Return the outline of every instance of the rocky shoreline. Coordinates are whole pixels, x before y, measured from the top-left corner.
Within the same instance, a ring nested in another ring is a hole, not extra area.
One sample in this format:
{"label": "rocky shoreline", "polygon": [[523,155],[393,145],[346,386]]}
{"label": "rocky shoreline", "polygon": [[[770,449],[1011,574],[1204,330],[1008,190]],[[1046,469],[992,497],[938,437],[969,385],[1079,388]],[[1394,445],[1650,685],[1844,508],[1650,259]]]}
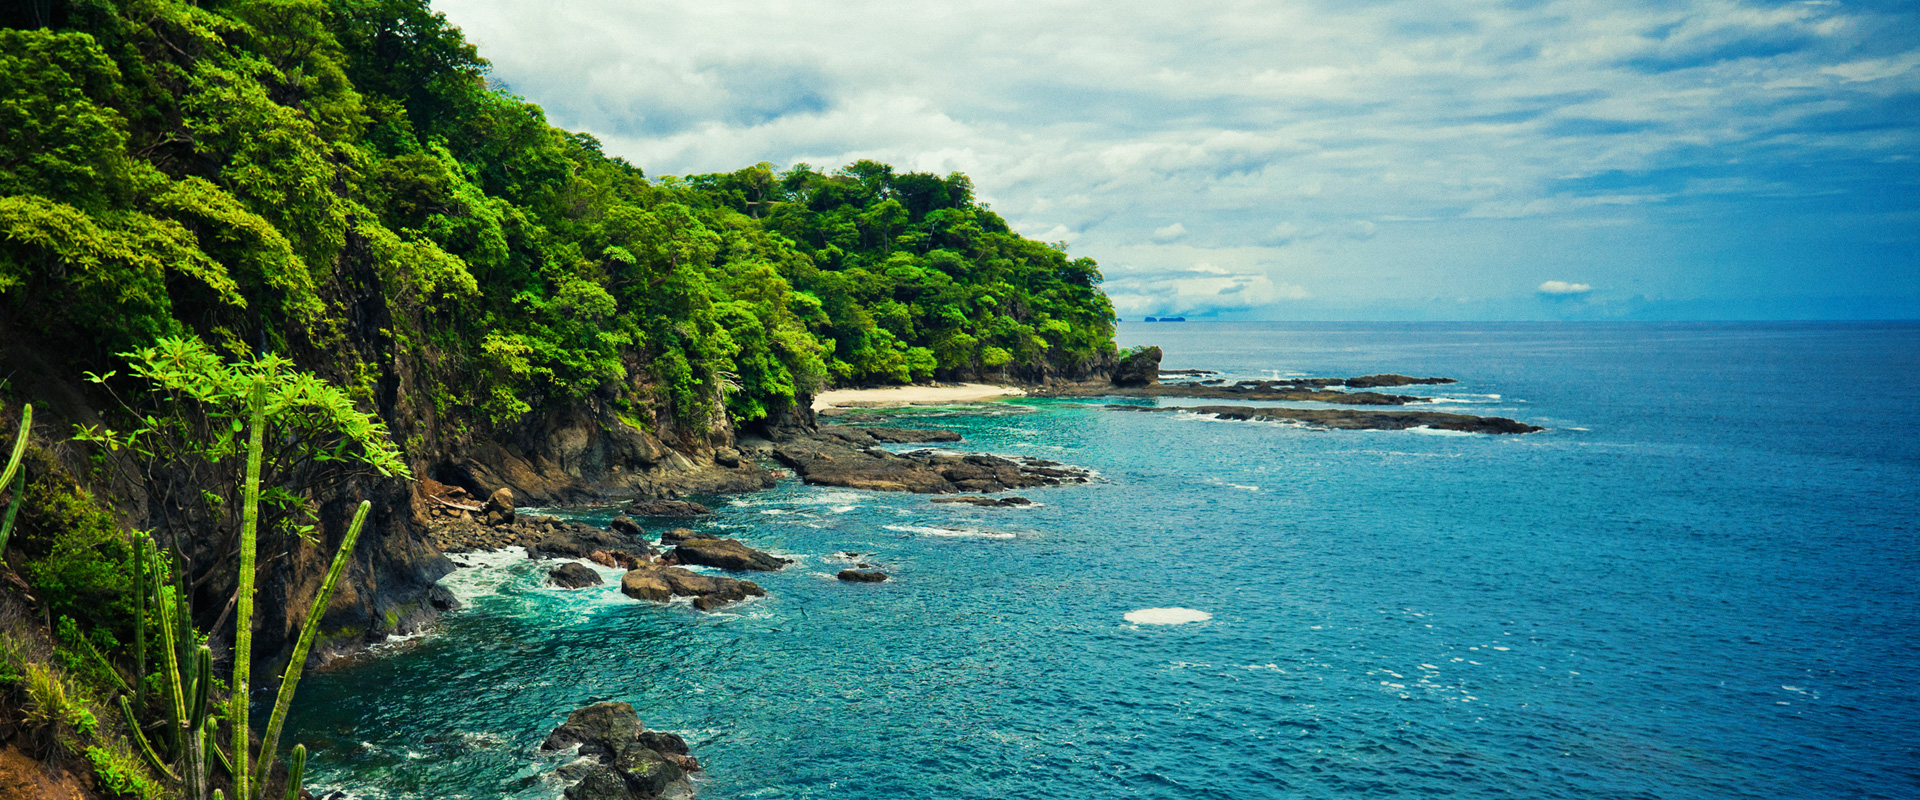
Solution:
{"label": "rocky shoreline", "polygon": [[[659,603],[687,597],[696,611],[709,612],[768,593],[751,579],[693,571],[689,565],[737,574],[780,571],[792,562],[735,540],[687,528],[664,529],[655,544],[633,517],[694,520],[710,509],[658,484],[635,493],[607,528],[517,511],[507,480],[481,502],[468,488],[423,479],[416,488],[416,509],[437,549],[446,553],[523,547],[529,558],[564,560],[548,572],[547,584],[557,592],[605,585],[600,573],[577,563],[582,560],[621,571],[618,590],[637,601]],[[930,449],[895,452],[885,445],[956,443],[963,437],[953,430],[876,425],[817,425],[809,412],[792,421],[713,449],[711,466],[680,465],[681,489],[692,495],[749,492],[770,486],[781,465],[807,484],[867,490],[930,494],[932,502],[1003,508],[1033,505],[1026,497],[989,495],[1012,490],[1088,483],[1090,470],[1046,460]],[[1157,350],[1138,354],[1108,381],[1030,387],[1032,397],[1219,398],[1316,402],[1369,408],[1308,409],[1222,405],[1179,407],[1109,404],[1107,410],[1138,413],[1192,412],[1224,419],[1286,421],[1332,430],[1428,428],[1490,434],[1523,434],[1543,429],[1508,418],[1376,408],[1426,402],[1428,398],[1377,392],[1380,388],[1454,383],[1454,379],[1385,374],[1350,377],[1227,382],[1207,370],[1167,371],[1181,381],[1161,384]],[[560,768],[569,800],[615,800],[694,796],[689,775],[700,770],[680,737],[647,730],[627,703],[601,703],[574,711],[541,747],[551,750],[579,746],[579,759]],[[834,554],[851,565],[833,576],[848,585],[889,583],[893,578],[853,553]],[[561,492],[544,485],[537,495],[548,501],[583,497],[596,488],[577,484]],[[882,421],[885,415],[831,409],[824,412],[847,420]],[[470,489],[484,473],[472,469],[457,476]]]}

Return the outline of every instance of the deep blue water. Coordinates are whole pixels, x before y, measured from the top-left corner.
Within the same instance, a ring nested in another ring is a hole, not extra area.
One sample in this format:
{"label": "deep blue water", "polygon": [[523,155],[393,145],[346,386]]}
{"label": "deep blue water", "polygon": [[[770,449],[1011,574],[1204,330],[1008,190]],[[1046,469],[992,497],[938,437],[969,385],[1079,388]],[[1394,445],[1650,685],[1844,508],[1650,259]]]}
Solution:
{"label": "deep blue water", "polygon": [[[1240,377],[1395,372],[1456,376],[1463,383],[1410,391],[1457,399],[1442,408],[1515,417],[1550,429],[1527,437],[1331,431],[1169,414],[1120,414],[1075,401],[1027,401],[909,415],[966,434],[962,449],[1043,456],[1098,470],[1099,484],[1025,492],[1042,506],[1015,510],[930,505],[925,497],[817,488],[792,483],[722,504],[709,526],[800,562],[759,580],[772,596],[717,615],[628,601],[612,586],[570,593],[540,587],[544,567],[497,555],[448,579],[470,603],[434,634],[303,682],[294,723],[313,755],[315,782],[368,798],[558,797],[536,745],[573,707],[610,698],[632,702],[650,727],[684,732],[706,768],[703,798],[1268,798],[1279,797],[1810,798],[1920,797],[1920,324],[1123,324],[1120,342],[1162,344],[1167,366],[1221,369]],[[897,580],[858,586],[832,580],[841,550],[864,552]],[[1134,626],[1122,615],[1156,606],[1200,609],[1210,621]]]}

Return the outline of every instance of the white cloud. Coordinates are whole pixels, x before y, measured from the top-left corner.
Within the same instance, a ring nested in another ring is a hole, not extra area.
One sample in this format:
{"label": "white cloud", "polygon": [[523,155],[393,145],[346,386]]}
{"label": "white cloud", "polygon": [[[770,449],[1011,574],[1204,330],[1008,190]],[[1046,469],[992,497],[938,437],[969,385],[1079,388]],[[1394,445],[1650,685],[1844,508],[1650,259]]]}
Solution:
{"label": "white cloud", "polygon": [[[760,161],[831,168],[870,157],[907,169],[971,174],[980,196],[1025,232],[1110,264],[1195,264],[1188,249],[1266,248],[1268,263],[1337,265],[1349,284],[1375,293],[1459,291],[1461,265],[1448,244],[1494,225],[1507,235],[1529,225],[1577,231],[1586,219],[1697,222],[1681,205],[1736,202],[1758,191],[1801,198],[1886,180],[1886,171],[1826,169],[1920,152],[1920,128],[1906,108],[1920,88],[1915,22],[1852,5],[1744,0],[1472,2],[1272,3],[1027,2],[772,4],[742,0],[673,0],[637,5],[616,0],[436,0],[496,64],[495,76],[546,108],[556,124],[592,133],[652,175],[734,170]],[[1518,256],[1474,288],[1494,294],[1538,266]],[[1595,252],[1596,262],[1623,265],[1636,259]],[[1726,227],[1728,246],[1753,247]],[[1736,283],[1698,275],[1700,286]]]}
{"label": "white cloud", "polygon": [[1112,271],[1104,287],[1118,312],[1124,316],[1135,315],[1210,313],[1260,308],[1279,301],[1308,299],[1312,295],[1300,285],[1272,281],[1264,272],[1242,272],[1203,262],[1183,268],[1164,270],[1119,269]]}
{"label": "white cloud", "polygon": [[1540,284],[1537,290],[1542,294],[1553,296],[1567,296],[1585,294],[1593,290],[1592,285],[1581,283],[1574,283],[1556,280],[1549,280]]}

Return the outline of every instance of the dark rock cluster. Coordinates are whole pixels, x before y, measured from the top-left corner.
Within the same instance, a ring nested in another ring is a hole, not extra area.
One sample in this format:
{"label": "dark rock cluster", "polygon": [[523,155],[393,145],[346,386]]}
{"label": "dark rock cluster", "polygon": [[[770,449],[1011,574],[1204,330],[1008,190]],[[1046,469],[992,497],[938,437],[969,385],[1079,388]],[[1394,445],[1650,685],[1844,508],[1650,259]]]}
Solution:
{"label": "dark rock cluster", "polygon": [[1032,505],[1032,501],[1024,497],[1012,496],[999,498],[980,496],[954,496],[950,497],[933,497],[930,502],[938,504],[967,504],[982,507],[1016,507]]}
{"label": "dark rock cluster", "polygon": [[[771,454],[808,483],[871,490],[942,494],[966,492],[997,492],[1013,489],[1087,482],[1089,473],[1080,469],[1041,459],[1016,459],[986,454],[964,454],[927,450],[893,453],[874,446],[881,441],[863,428],[822,427],[818,433],[777,443]],[[896,437],[905,429],[881,429]]]}
{"label": "dark rock cluster", "polygon": [[689,798],[694,794],[687,776],[701,770],[681,736],[646,729],[629,703],[605,702],[578,709],[541,744],[542,750],[562,750],[577,746],[580,760],[559,768],[558,775],[573,782],[563,793],[568,800],[649,800],[662,797]]}
{"label": "dark rock cluster", "polygon": [[1489,417],[1429,411],[1379,411],[1344,409],[1302,409],[1271,407],[1222,406],[1164,407],[1121,405],[1108,405],[1108,409],[1119,411],[1161,413],[1185,411],[1230,420],[1291,421],[1322,428],[1348,430],[1402,430],[1419,427],[1487,434],[1522,434],[1540,431],[1544,428],[1501,417]]}

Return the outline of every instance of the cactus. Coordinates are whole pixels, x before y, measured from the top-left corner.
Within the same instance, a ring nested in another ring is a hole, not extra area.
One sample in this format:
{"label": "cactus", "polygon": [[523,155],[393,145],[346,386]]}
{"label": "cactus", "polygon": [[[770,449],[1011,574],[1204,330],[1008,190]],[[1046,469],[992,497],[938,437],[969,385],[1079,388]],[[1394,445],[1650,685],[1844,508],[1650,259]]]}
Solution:
{"label": "cactus", "polygon": [[140,534],[133,537],[134,562],[135,636],[134,652],[135,658],[135,688],[136,700],[140,706],[145,707],[146,703],[145,661],[147,648],[146,621],[148,593],[147,588],[147,561],[148,541],[146,535]]}
{"label": "cactus", "polygon": [[[274,759],[278,741],[290,704],[302,674],[307,657],[335,588],[350,559],[355,544],[371,507],[370,502],[361,501],[325,578],[309,609],[294,650],[288,661],[261,745],[257,781],[263,790]],[[304,748],[297,745],[295,749],[304,761]]]}
{"label": "cactus", "polygon": [[306,761],[306,750],[304,745],[297,745],[293,747],[290,756],[289,776],[284,800],[299,800],[302,788],[304,768]]}
{"label": "cactus", "polygon": [[[164,694],[161,699],[168,721],[170,759],[161,759],[139,727],[124,697],[120,699],[130,728],[150,765],[163,775],[184,785],[186,798],[206,799],[216,766],[231,777],[234,800],[262,800],[288,711],[321,621],[349,561],[372,504],[361,502],[309,609],[287,666],[256,758],[252,758],[248,731],[251,639],[261,462],[263,451],[266,400],[265,381],[255,381],[251,398],[252,415],[242,513],[232,692],[227,717],[232,727],[231,759],[217,744],[218,720],[211,715],[211,650],[200,645],[192,655],[192,676],[182,675],[182,654],[196,640],[185,604],[185,590],[162,582],[142,554],[150,543],[143,537],[136,541],[136,596],[152,599],[165,659],[161,673]],[[303,745],[293,747],[288,797],[298,797],[308,753]],[[135,638],[144,643],[144,616]]]}
{"label": "cactus", "polygon": [[4,470],[0,470],[0,487],[12,486],[12,498],[0,520],[0,556],[3,556],[24,491],[25,483],[25,470],[22,465],[25,447],[31,430],[32,414],[32,404],[25,404],[23,408],[21,425],[13,448]]}
{"label": "cactus", "polygon": [[251,414],[247,462],[243,487],[242,525],[240,542],[235,639],[233,654],[232,711],[233,784],[235,800],[253,800],[249,788],[249,712],[251,631],[254,591],[257,527],[266,403],[266,383],[264,377],[255,377],[250,394]]}

